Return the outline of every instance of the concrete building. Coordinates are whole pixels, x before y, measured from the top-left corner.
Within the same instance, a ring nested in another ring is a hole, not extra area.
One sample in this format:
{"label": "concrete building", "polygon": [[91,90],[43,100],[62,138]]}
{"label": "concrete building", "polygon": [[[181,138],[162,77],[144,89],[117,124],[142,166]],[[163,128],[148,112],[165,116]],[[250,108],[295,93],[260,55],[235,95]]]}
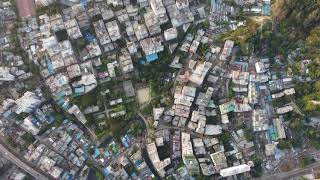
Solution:
{"label": "concrete building", "polygon": [[53,0],[35,0],[36,6],[48,6],[54,2]]}
{"label": "concrete building", "polygon": [[190,134],[183,132],[181,134],[181,141],[182,159],[183,161],[190,174],[199,174],[200,172],[199,164],[195,156],[194,157],[193,148],[192,146]]}
{"label": "concrete building", "polygon": [[118,62],[120,66],[123,73],[129,73],[133,71],[134,69],[133,63],[131,57],[129,53],[126,49],[122,49],[121,52],[121,54],[118,59]]}
{"label": "concrete building", "polygon": [[83,124],[85,124],[87,121],[84,115],[81,111],[77,105],[73,105],[68,111],[68,113],[72,114]]}
{"label": "concrete building", "polygon": [[109,5],[113,5],[115,7],[119,6],[123,6],[123,1],[121,0],[107,0],[107,4]]}
{"label": "concrete building", "polygon": [[10,68],[8,67],[0,67],[0,82],[3,81],[13,81],[15,80],[15,76],[10,73]]}
{"label": "concrete building", "polygon": [[147,38],[149,35],[148,31],[147,30],[147,29],[144,24],[139,24],[136,20],[133,24],[134,33],[135,33],[137,40],[141,40]]}
{"label": "concrete building", "polygon": [[111,40],[108,33],[103,21],[104,20],[100,20],[98,21],[93,23],[94,28],[98,39],[101,45],[103,45],[107,44],[111,42]]}
{"label": "concrete building", "polygon": [[263,109],[254,109],[252,112],[252,121],[253,131],[264,131],[268,129],[269,128],[268,121],[265,110]]}
{"label": "concrete building", "polygon": [[258,103],[258,94],[257,90],[256,85],[255,83],[250,81],[248,87],[248,98],[249,104],[254,104]]}
{"label": "concrete building", "polygon": [[33,122],[33,117],[31,116],[26,117],[23,121],[22,124],[20,124],[22,128],[28,132],[29,132],[34,135],[37,135],[38,134],[40,130],[39,131],[39,127],[36,126]]}
{"label": "concrete building", "polygon": [[123,88],[127,97],[131,97],[135,96],[135,91],[131,80],[127,80],[129,81],[124,81],[123,84]]}
{"label": "concrete building", "polygon": [[283,114],[293,111],[293,107],[290,105],[286,105],[286,106],[276,109],[277,114]]}
{"label": "concrete building", "polygon": [[189,7],[189,1],[187,0],[176,0],[176,5],[179,10],[184,9]]}
{"label": "concrete building", "polygon": [[39,161],[39,165],[40,169],[46,172],[51,175],[54,179],[58,179],[62,173],[63,171],[63,169],[62,169],[57,166],[56,165],[56,161],[52,159],[47,156],[45,156],[45,155],[41,157]]}
{"label": "concrete building", "polygon": [[179,87],[177,88],[176,89],[176,93],[175,91],[174,97],[175,99],[174,104],[179,105],[181,105],[189,107],[191,106],[195,96],[196,90],[196,88],[188,86],[184,86],[184,87],[180,89]]}
{"label": "concrete building", "polygon": [[166,14],[166,10],[163,4],[162,0],[150,0],[150,4],[153,11],[155,15],[159,17],[160,18],[165,18],[163,17],[167,16]]}
{"label": "concrete building", "polygon": [[201,85],[203,82],[205,77],[212,65],[212,63],[208,62],[197,62],[197,64],[194,70],[192,67],[192,73],[189,79],[189,81],[196,84],[197,85]]}
{"label": "concrete building", "polygon": [[114,12],[110,9],[102,9],[101,15],[102,15],[103,20],[109,20],[113,18],[114,16]]}
{"label": "concrete building", "polygon": [[[167,12],[170,18],[172,26],[174,27],[178,27],[183,25],[187,25],[184,27],[188,27],[189,26],[188,23],[190,23],[194,21],[194,16],[190,9],[189,8],[185,6],[187,1],[181,0],[183,1],[178,1],[178,3],[174,3],[174,1],[164,3],[166,4],[166,6]],[[182,8],[184,9],[178,9],[177,5]],[[181,4],[179,3],[182,2]]]}
{"label": "concrete building", "polygon": [[205,127],[205,131],[204,134],[206,135],[210,135],[210,136],[214,135],[218,135],[222,133],[222,127],[219,125],[211,125],[207,124]]}
{"label": "concrete building", "polygon": [[25,92],[23,96],[16,100],[15,103],[16,104],[15,109],[14,107],[16,113],[19,114],[23,112],[28,113],[32,112],[36,107],[40,106],[41,102],[42,104],[41,98],[36,95],[35,93],[28,91],[26,92]]}
{"label": "concrete building", "polygon": [[218,172],[222,169],[228,167],[227,164],[227,160],[225,155],[223,151],[218,151],[220,152],[216,152],[210,155],[212,161],[215,167],[215,168]]}
{"label": "concrete building", "polygon": [[263,62],[256,62],[255,64],[255,68],[257,73],[265,73],[267,70]]}
{"label": "concrete building", "polygon": [[153,165],[155,169],[161,178],[165,177],[166,172],[164,168],[169,165],[170,165],[171,161],[170,158],[167,158],[162,161],[160,159],[158,153],[157,148],[155,143],[149,143],[151,144],[147,144],[147,151],[150,159],[153,164]]}
{"label": "concrete building", "polygon": [[228,60],[226,59],[231,55],[234,44],[234,41],[228,40],[226,40],[225,44],[219,59],[224,61]]}
{"label": "concrete building", "polygon": [[158,18],[152,11],[149,11],[145,13],[144,14],[145,23],[148,29],[149,33],[151,36],[161,33],[160,22]]}
{"label": "concrete building", "polygon": [[164,31],[164,36],[166,40],[167,41],[177,38],[178,32],[176,28],[170,28]]}
{"label": "concrete building", "polygon": [[65,26],[68,34],[71,39],[77,39],[81,37],[82,37],[82,35],[78,24],[76,20],[77,19],[72,19],[65,21]]}
{"label": "concrete building", "polygon": [[288,88],[290,89],[286,89],[282,92],[286,95],[291,95],[295,94],[295,89],[293,88]]}
{"label": "concrete building", "polygon": [[140,41],[140,43],[141,47],[144,52],[146,56],[154,54],[160,52],[164,50],[164,46],[162,45],[160,37],[149,37],[151,38],[147,38]]}
{"label": "concrete building", "polygon": [[249,72],[237,71],[232,71],[232,82],[237,85],[246,86],[249,84],[249,77],[250,73]]}
{"label": "concrete building", "polygon": [[121,38],[121,36],[120,29],[116,20],[114,20],[109,22],[108,22],[105,24],[108,31],[110,37],[112,41],[115,41]]}
{"label": "concrete building", "polygon": [[70,79],[80,76],[81,76],[81,70],[79,65],[77,64],[73,64],[75,65],[68,66],[67,69],[68,75]]}
{"label": "concrete building", "polygon": [[127,42],[127,48],[130,54],[134,54],[138,52],[137,46],[135,42]]}
{"label": "concrete building", "polygon": [[279,139],[285,139],[286,137],[285,128],[284,130],[283,121],[283,117],[281,116],[278,118],[274,119],[274,124],[277,130],[278,138]]}

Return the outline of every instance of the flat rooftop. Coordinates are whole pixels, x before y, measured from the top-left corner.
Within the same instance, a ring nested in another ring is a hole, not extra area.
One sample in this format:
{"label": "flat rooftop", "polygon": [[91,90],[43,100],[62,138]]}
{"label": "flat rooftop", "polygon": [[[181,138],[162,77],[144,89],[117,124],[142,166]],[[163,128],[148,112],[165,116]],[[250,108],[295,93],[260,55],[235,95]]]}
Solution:
{"label": "flat rooftop", "polygon": [[21,18],[25,18],[29,17],[34,16],[36,15],[35,6],[35,1],[33,0],[16,0],[17,10],[18,8],[19,15]]}

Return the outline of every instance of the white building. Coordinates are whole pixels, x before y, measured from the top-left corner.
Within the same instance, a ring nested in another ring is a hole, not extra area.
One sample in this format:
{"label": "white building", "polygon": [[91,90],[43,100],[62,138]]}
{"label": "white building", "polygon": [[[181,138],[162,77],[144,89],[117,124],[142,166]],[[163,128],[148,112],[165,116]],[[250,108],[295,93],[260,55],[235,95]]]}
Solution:
{"label": "white building", "polygon": [[162,0],[150,0],[150,4],[153,11],[155,15],[159,17],[166,16],[166,10],[163,4]]}
{"label": "white building", "polygon": [[205,128],[205,133],[203,134],[207,135],[211,135],[209,136],[214,135],[218,135],[222,133],[222,127],[219,125],[206,125]]}
{"label": "white building", "polygon": [[156,144],[154,142],[147,145],[147,151],[150,159],[153,164],[154,167],[158,173],[160,177],[164,177],[166,172],[164,168],[169,165],[170,165],[171,162],[170,158],[167,158],[162,161],[160,160],[157,149]]}
{"label": "white building", "polygon": [[32,92],[28,91],[24,93],[24,95],[15,101],[16,105],[15,111],[18,115],[19,114],[23,112],[29,113],[33,111],[33,109],[40,105],[42,102],[40,98],[35,94]]}
{"label": "white building", "polygon": [[39,128],[35,126],[32,122],[32,116],[29,116],[24,119],[22,124],[21,125],[22,128],[28,132],[29,132],[34,135],[37,135],[39,132]]}
{"label": "white building", "polygon": [[295,89],[293,88],[288,88],[290,89],[286,89],[283,91],[285,95],[291,95],[295,94]]}
{"label": "white building", "polygon": [[192,82],[198,85],[201,85],[202,84],[207,73],[211,67],[212,65],[212,63],[208,62],[198,62],[198,63],[195,69],[192,69],[192,73],[189,79]]}
{"label": "white building", "polygon": [[266,72],[266,68],[263,62],[256,62],[255,64],[255,68],[257,73],[265,73]]}
{"label": "white building", "polygon": [[47,6],[53,3],[55,1],[51,0],[35,0],[36,5],[39,6]]}
{"label": "white building", "polygon": [[130,54],[138,53],[137,52],[137,46],[135,42],[127,42],[127,47]]}
{"label": "white building", "polygon": [[10,73],[10,68],[6,67],[0,67],[0,81],[13,81],[15,80],[15,76]]}
{"label": "white building", "polygon": [[223,177],[233,176],[234,175],[239,174],[250,171],[250,166],[246,164],[241,164],[241,165],[229,167],[224,169],[221,169],[220,174]]}
{"label": "white building", "polygon": [[290,105],[286,105],[286,106],[276,109],[277,114],[283,114],[293,111],[293,107]]}
{"label": "white building", "polygon": [[166,40],[167,41],[177,38],[178,32],[176,28],[171,28],[164,31],[164,36]]}

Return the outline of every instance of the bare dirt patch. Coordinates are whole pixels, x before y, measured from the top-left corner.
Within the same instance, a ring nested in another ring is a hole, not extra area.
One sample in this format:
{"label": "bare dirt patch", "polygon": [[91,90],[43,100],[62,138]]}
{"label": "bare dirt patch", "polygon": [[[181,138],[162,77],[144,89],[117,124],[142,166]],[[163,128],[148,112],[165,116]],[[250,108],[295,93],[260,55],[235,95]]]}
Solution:
{"label": "bare dirt patch", "polygon": [[149,102],[151,100],[150,89],[149,87],[143,87],[145,88],[138,89],[137,92],[137,97],[139,104],[143,104]]}

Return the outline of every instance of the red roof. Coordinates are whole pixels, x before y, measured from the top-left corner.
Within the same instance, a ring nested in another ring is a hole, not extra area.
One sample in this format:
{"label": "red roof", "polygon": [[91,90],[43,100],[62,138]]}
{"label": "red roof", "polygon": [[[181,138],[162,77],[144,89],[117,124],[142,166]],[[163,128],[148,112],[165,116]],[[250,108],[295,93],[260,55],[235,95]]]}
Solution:
{"label": "red roof", "polygon": [[33,16],[35,16],[36,13],[35,8],[35,1],[33,0],[16,0],[17,7],[19,12],[20,17],[23,18]]}

